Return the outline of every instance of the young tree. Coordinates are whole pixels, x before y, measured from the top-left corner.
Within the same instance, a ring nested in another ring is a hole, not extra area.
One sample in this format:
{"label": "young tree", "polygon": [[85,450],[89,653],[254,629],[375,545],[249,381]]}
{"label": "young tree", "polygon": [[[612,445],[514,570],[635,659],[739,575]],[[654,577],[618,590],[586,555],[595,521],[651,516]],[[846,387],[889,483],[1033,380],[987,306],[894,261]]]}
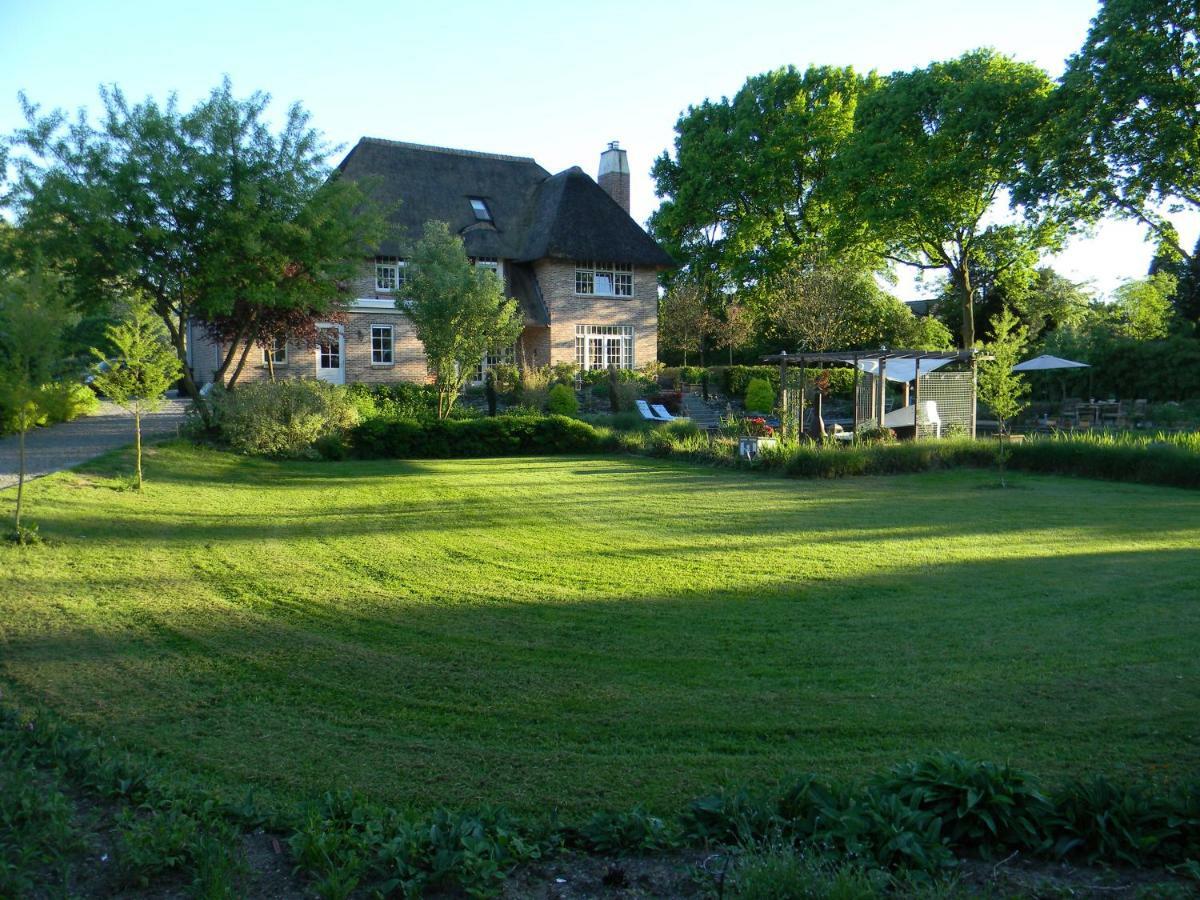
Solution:
{"label": "young tree", "polygon": [[[686,260],[691,271],[743,290],[789,267],[828,263],[833,249],[832,232],[839,219],[836,198],[831,195],[830,172],[851,133],[857,104],[878,83],[874,75],[862,77],[849,68],[813,67],[803,72],[790,67],[751,77],[732,99],[705,102],[688,110],[677,121],[674,154],[662,153],[653,166],[657,195],[665,199],[651,219],[652,232],[678,260]],[[851,264],[847,256],[861,241],[843,241],[842,264]]]}
{"label": "young tree", "polygon": [[12,538],[22,544],[33,535],[22,523],[26,464],[26,433],[44,419],[48,385],[54,377],[61,358],[61,336],[68,317],[61,283],[53,276],[38,271],[6,279],[0,287],[0,415],[4,429],[16,431],[18,436],[18,479]]}
{"label": "young tree", "polygon": [[101,393],[131,413],[134,419],[136,489],[141,492],[143,485],[142,450],[142,415],[160,407],[166,391],[182,372],[182,366],[169,342],[162,321],[156,317],[150,304],[139,298],[130,303],[126,313],[118,323],[109,327],[107,333],[109,341],[116,350],[116,356],[110,359],[104,352],[94,349],[95,355],[107,365],[98,368],[92,383]]}
{"label": "young tree", "polygon": [[756,317],[748,306],[733,300],[726,305],[723,317],[715,324],[716,346],[729,349],[729,364],[733,365],[735,351],[748,346],[755,336],[756,324]]}
{"label": "young tree", "polygon": [[428,222],[410,257],[403,298],[408,301],[407,313],[422,344],[438,392],[438,417],[443,419],[448,416],[459,394],[487,351],[511,345],[520,335],[523,325],[516,299],[504,297],[502,283],[495,273],[474,267],[465,252],[461,238],[451,233],[446,222]]}
{"label": "young tree", "polygon": [[973,272],[978,265],[997,276],[1014,267],[1033,268],[1041,250],[1059,248],[1075,215],[1074,206],[1064,198],[1018,204],[1011,222],[995,221],[1006,196],[1015,203],[1013,191],[1026,176],[1045,139],[1047,102],[1053,87],[1044,70],[980,49],[954,60],[891,76],[883,87],[865,97],[859,107],[854,135],[849,148],[838,156],[842,196],[855,217],[887,245],[886,259],[919,269],[943,272],[952,284],[961,306],[961,338],[964,348],[976,344]]}
{"label": "young tree", "polygon": [[990,358],[978,362],[977,387],[979,400],[991,410],[998,420],[1000,435],[1007,435],[1010,422],[1027,407],[1030,388],[1022,374],[1012,372],[1012,367],[1017,364],[1027,343],[1027,332],[1011,309],[1005,308],[990,322],[993,338],[985,348]]}
{"label": "young tree", "polygon": [[[131,105],[117,88],[101,90],[105,114],[95,126],[83,115],[68,127],[62,111],[41,116],[37,107],[25,102],[27,125],[14,136],[14,182],[3,200],[16,211],[21,238],[61,266],[80,309],[107,302],[133,289],[148,297],[163,322],[180,362],[186,362],[187,324],[259,306],[325,309],[340,296],[340,284],[353,276],[363,247],[376,244],[383,223],[354,183],[332,177],[324,161],[329,151],[299,105],[290,106],[282,129],[276,134],[266,120],[267,94],[237,99],[228,80],[190,111],[180,112],[173,97],[163,106],[151,99]],[[252,320],[236,331],[216,375],[221,382],[238,363]],[[206,420],[209,412],[187,370],[182,382]]]}
{"label": "young tree", "polygon": [[777,276],[766,286],[765,293],[768,318],[775,334],[796,349],[813,352],[822,352],[856,346],[864,335],[864,312],[878,291],[870,275],[841,269],[822,268],[813,270],[792,269]]}
{"label": "young tree", "polygon": [[712,335],[716,324],[709,307],[710,295],[705,286],[697,280],[685,277],[676,279],[659,304],[659,340],[663,350],[681,353],[684,367],[688,364],[688,352],[699,353],[702,366],[705,341]]}
{"label": "young tree", "polygon": [[1144,223],[1160,241],[1168,242],[1181,259],[1192,261],[1195,251],[1182,243],[1166,214],[1172,211],[1200,212],[1200,6],[1193,0],[1104,0],[1080,52],[1070,59],[1063,78],[1056,118],[1061,138],[1054,158],[1052,191],[1081,189],[1094,204]]}

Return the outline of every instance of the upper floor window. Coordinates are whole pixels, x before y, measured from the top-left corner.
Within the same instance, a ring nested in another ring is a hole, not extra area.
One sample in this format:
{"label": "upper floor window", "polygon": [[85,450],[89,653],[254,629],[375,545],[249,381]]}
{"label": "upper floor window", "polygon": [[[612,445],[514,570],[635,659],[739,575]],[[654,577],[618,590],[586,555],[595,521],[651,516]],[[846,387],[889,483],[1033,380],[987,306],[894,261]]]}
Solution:
{"label": "upper floor window", "polygon": [[469,198],[476,220],[482,222],[492,222],[492,216],[489,208],[484,198],[472,197]]}
{"label": "upper floor window", "polygon": [[589,295],[627,297],[633,297],[633,270],[630,264],[595,262],[576,262],[576,293]]}
{"label": "upper floor window", "polygon": [[481,269],[488,270],[494,273],[498,274],[499,270],[499,263],[497,258],[493,257],[479,257],[473,259],[474,264],[477,269]]}
{"label": "upper floor window", "polygon": [[405,278],[405,261],[394,257],[376,257],[375,270],[376,290],[382,292],[393,292],[398,290],[403,286]]}

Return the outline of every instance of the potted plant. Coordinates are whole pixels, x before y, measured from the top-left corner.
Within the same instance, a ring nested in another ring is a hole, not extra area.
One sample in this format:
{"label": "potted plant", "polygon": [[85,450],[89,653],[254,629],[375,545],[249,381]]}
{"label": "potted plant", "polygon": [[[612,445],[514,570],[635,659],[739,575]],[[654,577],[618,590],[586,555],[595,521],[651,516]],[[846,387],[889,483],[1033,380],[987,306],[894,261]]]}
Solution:
{"label": "potted plant", "polygon": [[743,433],[739,438],[739,457],[749,460],[755,459],[764,448],[772,448],[778,446],[778,441],[775,435],[775,430],[762,416],[755,416],[741,419]]}

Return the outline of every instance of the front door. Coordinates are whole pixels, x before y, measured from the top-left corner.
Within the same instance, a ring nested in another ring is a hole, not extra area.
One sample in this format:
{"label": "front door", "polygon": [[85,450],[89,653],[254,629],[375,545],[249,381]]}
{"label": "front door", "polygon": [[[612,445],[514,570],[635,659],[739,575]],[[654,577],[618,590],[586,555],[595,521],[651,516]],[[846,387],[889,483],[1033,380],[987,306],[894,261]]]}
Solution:
{"label": "front door", "polygon": [[344,384],[345,380],[344,357],[344,338],[340,325],[320,328],[320,336],[317,347],[317,378],[336,384]]}
{"label": "front door", "polygon": [[588,335],[587,340],[588,369],[606,369],[612,366],[622,368],[622,345],[620,336],[594,335]]}

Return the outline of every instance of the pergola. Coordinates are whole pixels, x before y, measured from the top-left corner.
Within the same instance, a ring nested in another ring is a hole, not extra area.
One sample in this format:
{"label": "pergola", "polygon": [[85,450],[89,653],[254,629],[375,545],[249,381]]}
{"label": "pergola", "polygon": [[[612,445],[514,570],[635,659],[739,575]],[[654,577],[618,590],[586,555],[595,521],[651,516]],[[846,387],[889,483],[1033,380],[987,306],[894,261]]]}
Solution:
{"label": "pergola", "polygon": [[974,438],[976,431],[976,361],[987,358],[975,350],[936,351],[881,348],[877,350],[781,353],[764,356],[762,361],[780,365],[781,405],[781,422],[788,422],[790,414],[789,394],[794,384],[793,367],[800,367],[796,420],[802,427],[807,384],[806,369],[848,366],[854,370],[854,426],[887,427],[886,386],[888,381],[904,384],[904,410],[911,409],[911,424],[918,436],[931,427],[918,410],[933,403],[939,427],[961,427]]}

